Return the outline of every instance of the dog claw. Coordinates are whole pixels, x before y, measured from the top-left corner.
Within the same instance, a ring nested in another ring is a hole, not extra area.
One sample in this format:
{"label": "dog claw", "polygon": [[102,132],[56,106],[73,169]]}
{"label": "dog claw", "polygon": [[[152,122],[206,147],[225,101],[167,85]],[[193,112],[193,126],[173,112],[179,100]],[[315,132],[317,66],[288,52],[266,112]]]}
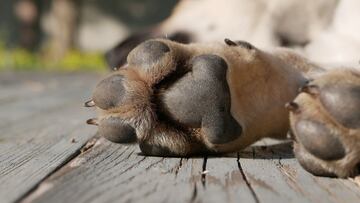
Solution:
{"label": "dog claw", "polygon": [[300,88],[299,89],[299,93],[303,92],[306,93],[310,94],[311,95],[317,95],[319,94],[319,90],[318,86],[314,85],[306,85]]}
{"label": "dog claw", "polygon": [[285,104],[285,108],[290,111],[293,112],[295,112],[299,110],[299,105],[297,103],[293,102],[289,102]]}
{"label": "dog claw", "polygon": [[225,38],[224,41],[228,46],[239,46],[246,49],[250,50],[254,49],[254,46],[248,42],[244,41],[235,41],[235,42],[227,38]]}
{"label": "dog claw", "polygon": [[88,119],[86,122],[87,124],[92,125],[98,125],[98,119],[94,118],[90,118],[92,119]]}
{"label": "dog claw", "polygon": [[95,102],[92,100],[90,100],[84,103],[85,108],[86,107],[94,107],[95,106]]}
{"label": "dog claw", "polygon": [[225,38],[224,41],[227,45],[232,46],[237,46],[237,43],[227,38]]}

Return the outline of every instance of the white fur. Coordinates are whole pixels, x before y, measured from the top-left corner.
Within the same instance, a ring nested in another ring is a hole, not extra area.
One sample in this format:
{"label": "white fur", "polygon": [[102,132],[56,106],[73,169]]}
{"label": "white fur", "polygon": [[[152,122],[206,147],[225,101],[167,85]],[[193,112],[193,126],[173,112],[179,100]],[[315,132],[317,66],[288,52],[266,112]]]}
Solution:
{"label": "white fur", "polygon": [[319,35],[315,37],[309,45],[305,47],[305,53],[307,57],[316,62],[323,64],[328,67],[337,66],[350,66],[359,69],[360,51],[360,0],[343,0],[340,1],[335,13],[332,24]]}
{"label": "white fur", "polygon": [[189,0],[184,0],[179,3],[172,16],[163,23],[160,28],[160,32],[165,33],[171,33],[175,31],[187,31],[193,35],[195,41],[200,42],[222,41],[225,37],[237,40],[245,40],[250,42],[256,46],[262,48],[274,47],[279,45],[279,35],[283,36],[297,43],[303,43],[308,41],[315,35],[324,29],[330,22],[337,0],[270,0],[228,0],[224,1],[212,0],[199,0],[195,1]]}

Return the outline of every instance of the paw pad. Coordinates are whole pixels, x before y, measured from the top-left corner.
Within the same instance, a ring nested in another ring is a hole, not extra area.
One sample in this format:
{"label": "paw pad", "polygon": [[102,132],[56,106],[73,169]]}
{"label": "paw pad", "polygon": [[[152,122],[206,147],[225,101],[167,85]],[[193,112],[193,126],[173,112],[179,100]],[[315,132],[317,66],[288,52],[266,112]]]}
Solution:
{"label": "paw pad", "polygon": [[144,69],[150,69],[154,66],[153,65],[159,62],[167,52],[170,52],[170,48],[165,43],[158,41],[147,41],[143,43],[142,43],[133,50],[130,53],[128,57],[128,63],[137,67],[140,67]]}
{"label": "paw pad", "polygon": [[[93,94],[93,101],[95,105],[102,109],[106,110],[121,105],[122,102],[126,93],[123,82],[124,82],[124,78],[122,75],[116,74],[106,78],[98,83]],[[91,103],[87,103],[88,105]]]}
{"label": "paw pad", "polygon": [[100,121],[102,122],[99,123],[98,132],[99,134],[109,140],[116,143],[131,143],[135,142],[137,138],[136,139],[135,129],[128,125],[123,122],[121,118],[111,117]]}

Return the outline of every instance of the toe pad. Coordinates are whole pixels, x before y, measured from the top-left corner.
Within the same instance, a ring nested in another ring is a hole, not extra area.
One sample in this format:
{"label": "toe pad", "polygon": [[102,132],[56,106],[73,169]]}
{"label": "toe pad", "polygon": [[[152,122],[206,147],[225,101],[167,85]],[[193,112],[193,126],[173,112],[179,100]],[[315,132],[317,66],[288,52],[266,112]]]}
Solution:
{"label": "toe pad", "polygon": [[109,118],[101,121],[99,125],[99,134],[109,140],[116,143],[131,143],[136,141],[136,137],[135,130],[130,125],[124,124],[120,118],[111,117]]}
{"label": "toe pad", "polygon": [[104,79],[97,85],[93,94],[93,100],[98,107],[102,109],[108,109],[113,108],[119,105],[122,101],[124,97],[126,92],[125,91],[123,82],[125,78],[121,75],[116,74]]}

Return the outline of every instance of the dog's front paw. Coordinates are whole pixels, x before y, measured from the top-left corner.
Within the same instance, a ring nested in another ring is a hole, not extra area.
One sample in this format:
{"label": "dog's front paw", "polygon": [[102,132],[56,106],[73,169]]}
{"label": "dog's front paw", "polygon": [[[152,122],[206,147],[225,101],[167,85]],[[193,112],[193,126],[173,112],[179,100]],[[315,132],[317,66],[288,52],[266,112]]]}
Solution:
{"label": "dog's front paw", "polygon": [[230,112],[230,93],[226,78],[228,65],[221,56],[210,54],[197,54],[188,48],[175,43],[164,40],[151,40],[138,45],[128,56],[128,65],[115,72],[100,82],[96,87],[91,101],[84,105],[89,106],[96,106],[100,112],[98,119],[90,119],[87,123],[99,125],[99,134],[112,141],[122,143],[138,141],[143,154],[167,156],[179,155],[184,156],[193,154],[213,152],[212,145],[216,145],[228,143],[241,135],[242,129],[232,116]]}
{"label": "dog's front paw", "polygon": [[305,86],[300,89],[300,93],[294,101],[287,104],[287,108],[291,111],[290,115],[291,127],[292,132],[295,136],[295,144],[294,148],[295,154],[300,164],[308,171],[316,175],[346,177],[355,175],[359,173],[360,161],[360,73],[353,70],[346,70],[344,69],[331,71],[310,82]]}

